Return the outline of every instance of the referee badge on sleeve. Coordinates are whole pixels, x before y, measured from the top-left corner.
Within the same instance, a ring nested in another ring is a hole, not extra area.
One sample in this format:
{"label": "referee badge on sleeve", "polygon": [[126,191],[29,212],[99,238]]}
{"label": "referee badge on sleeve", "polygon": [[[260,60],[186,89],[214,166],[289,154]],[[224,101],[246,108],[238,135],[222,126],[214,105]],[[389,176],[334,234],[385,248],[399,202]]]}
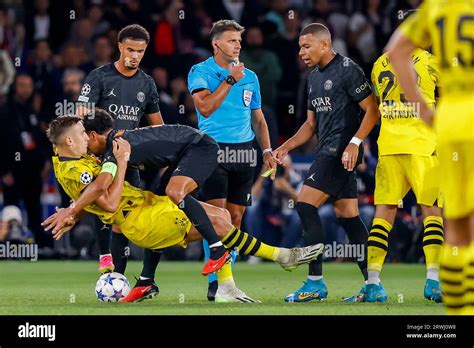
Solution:
{"label": "referee badge on sleeve", "polygon": [[91,183],[92,179],[92,175],[89,172],[85,171],[87,172],[82,172],[80,175],[80,180],[82,184],[87,185]]}
{"label": "referee badge on sleeve", "polygon": [[250,90],[245,90],[244,88],[243,93],[243,101],[245,106],[249,106],[252,98],[253,92]]}

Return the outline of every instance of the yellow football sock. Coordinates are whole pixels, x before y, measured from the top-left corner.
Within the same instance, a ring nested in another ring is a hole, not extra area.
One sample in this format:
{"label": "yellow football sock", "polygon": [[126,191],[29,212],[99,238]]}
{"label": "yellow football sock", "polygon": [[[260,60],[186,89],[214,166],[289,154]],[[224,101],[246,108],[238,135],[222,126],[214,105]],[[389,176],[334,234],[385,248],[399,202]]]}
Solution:
{"label": "yellow football sock", "polygon": [[464,297],[463,271],[466,259],[467,259],[468,247],[466,246],[454,246],[448,243],[445,243],[442,248],[440,264],[440,275],[441,287],[444,294],[444,300],[446,307],[446,313],[453,315],[461,314],[464,304]]}
{"label": "yellow football sock", "polygon": [[423,221],[424,226],[423,243],[423,249],[425,256],[427,269],[434,269],[439,270],[439,265],[441,253],[442,245],[444,241],[443,218],[438,216],[427,216]]}
{"label": "yellow football sock", "polygon": [[261,242],[254,237],[249,235],[249,234],[233,227],[229,233],[222,239],[222,242],[227,249],[234,249],[238,251],[242,255],[251,255],[272,261],[276,261],[280,251],[280,248],[271,246]]}
{"label": "yellow football sock", "polygon": [[220,285],[223,284],[234,282],[233,277],[231,265],[231,262],[229,262],[225,264],[217,273],[218,282]]}
{"label": "yellow football sock", "polygon": [[467,258],[464,269],[464,291],[465,289],[464,298],[464,306],[462,314],[469,315],[474,315],[474,243],[472,242],[469,249]]}
{"label": "yellow football sock", "polygon": [[393,226],[390,223],[384,219],[374,217],[368,240],[368,271],[374,270],[373,271],[381,272],[382,267],[388,250],[388,235]]}

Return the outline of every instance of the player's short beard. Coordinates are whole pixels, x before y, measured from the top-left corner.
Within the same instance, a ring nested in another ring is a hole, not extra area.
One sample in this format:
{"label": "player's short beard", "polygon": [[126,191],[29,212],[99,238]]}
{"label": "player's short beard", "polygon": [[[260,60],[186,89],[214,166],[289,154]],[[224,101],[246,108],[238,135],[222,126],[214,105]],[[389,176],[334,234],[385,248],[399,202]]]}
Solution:
{"label": "player's short beard", "polygon": [[136,67],[131,66],[130,58],[126,57],[125,59],[124,57],[124,64],[125,68],[129,69],[130,70],[136,70],[138,68],[138,64]]}

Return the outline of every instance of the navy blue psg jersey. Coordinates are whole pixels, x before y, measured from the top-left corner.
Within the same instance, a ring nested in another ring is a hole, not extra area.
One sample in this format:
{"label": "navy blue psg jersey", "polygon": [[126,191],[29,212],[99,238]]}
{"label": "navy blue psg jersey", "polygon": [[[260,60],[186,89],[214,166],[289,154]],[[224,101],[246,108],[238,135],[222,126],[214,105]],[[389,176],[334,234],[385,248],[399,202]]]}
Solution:
{"label": "navy blue psg jersey", "polygon": [[190,145],[198,143],[204,136],[203,132],[194,128],[183,125],[161,125],[159,126],[151,126],[129,130],[112,131],[107,138],[106,146],[106,150],[104,154],[104,162],[116,162],[112,149],[112,141],[114,137],[121,137],[129,142],[131,147],[131,152],[129,160],[129,166],[142,169],[151,168],[162,168],[170,165],[172,166],[178,163],[181,158],[182,154]]}
{"label": "navy blue psg jersey", "polygon": [[360,126],[363,114],[359,103],[371,94],[371,87],[362,69],[349,58],[337,54],[324,68],[317,67],[308,75],[308,98],[307,109],[315,113],[317,127],[316,132],[318,140],[317,151],[336,156],[340,156]]}
{"label": "navy blue psg jersey", "polygon": [[108,111],[115,119],[115,129],[133,129],[139,126],[140,121],[143,115],[159,112],[159,98],[155,84],[152,78],[140,69],[137,69],[136,74],[130,77],[125,76],[118,71],[113,62],[95,69],[90,72],[86,79],[81,91],[78,101],[85,103],[95,103],[94,107],[98,107]]}

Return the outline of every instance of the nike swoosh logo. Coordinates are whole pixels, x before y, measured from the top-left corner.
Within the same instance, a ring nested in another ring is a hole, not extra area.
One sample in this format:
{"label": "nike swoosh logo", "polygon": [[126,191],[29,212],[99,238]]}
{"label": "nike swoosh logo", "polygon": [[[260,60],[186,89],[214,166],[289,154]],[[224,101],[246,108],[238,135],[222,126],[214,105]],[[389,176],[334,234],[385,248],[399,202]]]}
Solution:
{"label": "nike swoosh logo", "polygon": [[314,297],[314,295],[312,294],[298,294],[298,299],[303,300]]}

